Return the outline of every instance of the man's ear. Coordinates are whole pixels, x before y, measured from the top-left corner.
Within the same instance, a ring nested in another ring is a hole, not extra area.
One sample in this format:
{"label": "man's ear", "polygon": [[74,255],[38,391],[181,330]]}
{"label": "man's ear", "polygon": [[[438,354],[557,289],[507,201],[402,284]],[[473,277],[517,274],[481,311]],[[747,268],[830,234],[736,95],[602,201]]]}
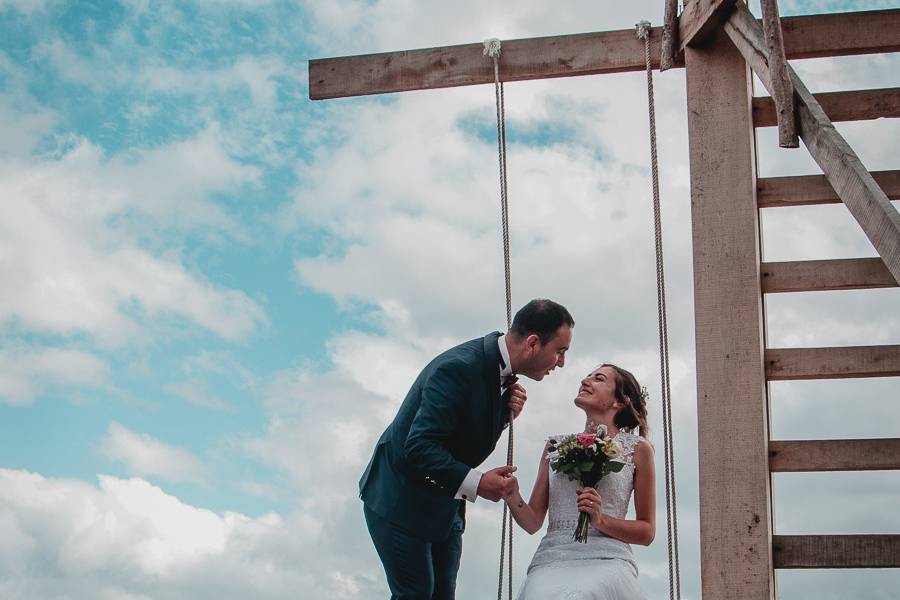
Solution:
{"label": "man's ear", "polygon": [[532,353],[536,352],[540,344],[540,337],[536,334],[530,334],[526,339],[526,348]]}

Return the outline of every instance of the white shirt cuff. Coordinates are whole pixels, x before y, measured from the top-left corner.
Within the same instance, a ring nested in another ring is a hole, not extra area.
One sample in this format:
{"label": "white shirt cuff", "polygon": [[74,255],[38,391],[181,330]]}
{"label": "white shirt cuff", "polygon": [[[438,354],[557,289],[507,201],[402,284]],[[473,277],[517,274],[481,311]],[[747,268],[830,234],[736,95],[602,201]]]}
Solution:
{"label": "white shirt cuff", "polygon": [[475,469],[471,469],[466,476],[463,481],[455,496],[455,499],[462,499],[474,503],[477,497],[477,492],[479,483],[482,476],[481,472]]}

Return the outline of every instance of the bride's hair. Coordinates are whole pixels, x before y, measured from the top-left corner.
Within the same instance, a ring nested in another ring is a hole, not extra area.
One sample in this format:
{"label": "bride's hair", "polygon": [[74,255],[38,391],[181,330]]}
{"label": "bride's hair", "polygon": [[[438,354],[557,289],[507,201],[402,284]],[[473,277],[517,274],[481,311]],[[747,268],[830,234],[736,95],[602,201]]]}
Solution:
{"label": "bride's hair", "polygon": [[638,427],[641,438],[649,439],[650,432],[647,420],[647,408],[640,384],[632,373],[616,365],[607,363],[600,366],[612,368],[616,372],[615,392],[616,398],[625,405],[614,417],[614,423],[617,428],[624,429],[631,431]]}

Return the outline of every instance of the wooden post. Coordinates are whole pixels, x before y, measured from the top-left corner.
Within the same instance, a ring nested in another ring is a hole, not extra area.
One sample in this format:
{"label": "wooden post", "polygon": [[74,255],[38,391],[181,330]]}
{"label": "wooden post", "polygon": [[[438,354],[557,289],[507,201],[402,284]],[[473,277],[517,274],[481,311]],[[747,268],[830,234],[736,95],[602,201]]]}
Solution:
{"label": "wooden post", "polygon": [[767,450],[768,434],[768,399],[763,360],[765,343],[764,310],[760,282],[759,224],[756,193],[755,148],[751,104],[751,78],[748,66],[721,30],[712,33],[706,45],[685,48],[691,182],[695,294],[696,358],[699,429],[700,523],[702,596],[710,600],[771,600],[774,596],[770,479]]}
{"label": "wooden post", "polygon": [[660,53],[660,63],[659,68],[661,72],[667,70],[673,66],[678,47],[678,17],[677,13],[678,7],[678,0],[666,0],[662,33],[662,39]]}
{"label": "wooden post", "polygon": [[768,50],[768,65],[772,80],[773,90],[772,98],[776,107],[779,136],[779,146],[786,148],[797,148],[799,144],[799,138],[796,124],[793,87],[789,73],[784,51],[782,32],[777,0],[761,0],[761,7],[763,16],[762,27]]}

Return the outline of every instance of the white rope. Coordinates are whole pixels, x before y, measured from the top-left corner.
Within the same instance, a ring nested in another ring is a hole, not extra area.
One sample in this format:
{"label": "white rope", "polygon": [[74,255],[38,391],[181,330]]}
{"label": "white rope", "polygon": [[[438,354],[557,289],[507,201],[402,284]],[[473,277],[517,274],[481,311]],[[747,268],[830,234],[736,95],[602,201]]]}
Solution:
{"label": "white rope", "polygon": [[650,134],[652,181],[656,258],[658,314],[663,425],[664,435],[665,483],[669,572],[669,597],[673,600],[681,598],[680,589],[680,566],[679,562],[673,440],[668,338],[663,251],[657,148],[654,92],[650,56],[650,22],[642,21],[636,25],[637,36],[644,41],[647,79]]}
{"label": "white rope", "polygon": [[[508,199],[505,121],[505,108],[503,84],[500,79],[499,66],[501,43],[496,37],[484,41],[484,54],[493,60],[497,117],[498,157],[500,176],[501,214],[505,280],[507,328],[511,327],[512,320],[510,255],[508,213]],[[508,599],[512,600],[513,517],[504,501],[501,537],[500,560],[497,600],[502,599],[504,565],[504,558],[508,529]],[[510,415],[508,434],[507,467],[513,465],[513,452],[514,434],[512,413]]]}

